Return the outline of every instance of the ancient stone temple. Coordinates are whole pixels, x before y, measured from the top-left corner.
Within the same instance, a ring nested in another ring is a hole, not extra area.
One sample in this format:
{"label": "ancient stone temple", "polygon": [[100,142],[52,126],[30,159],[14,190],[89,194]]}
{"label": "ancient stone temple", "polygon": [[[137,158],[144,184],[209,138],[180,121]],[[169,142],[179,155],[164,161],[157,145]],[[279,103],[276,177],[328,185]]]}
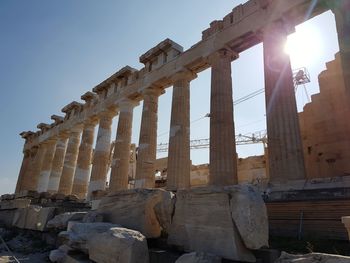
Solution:
{"label": "ancient stone temple", "polygon": [[[103,234],[90,225],[80,226],[78,222],[61,235],[73,246],[73,236],[86,227],[96,234],[84,248],[73,247],[89,254],[90,259],[99,262],[105,262],[104,248],[100,243],[119,242],[114,239],[120,231],[134,239],[138,248],[143,247],[142,238],[160,238],[165,232],[168,243],[185,251],[208,252],[226,259],[248,262],[257,261],[253,251],[268,246],[268,230],[267,211],[260,192],[248,185],[238,185],[238,174],[239,170],[236,151],[232,85],[238,80],[232,79],[232,64],[239,60],[240,53],[258,44],[263,43],[268,154],[267,163],[271,185],[282,185],[292,181],[302,181],[306,179],[305,157],[299,119],[294,92],[293,75],[289,56],[283,50],[287,36],[293,32],[295,27],[306,20],[331,9],[336,18],[340,49],[336,66],[343,74],[336,77],[344,84],[343,103],[348,103],[350,96],[350,21],[347,17],[348,0],[327,1],[295,0],[250,0],[236,7],[222,19],[213,21],[208,29],[204,30],[200,41],[187,50],[172,40],[166,39],[139,57],[142,68],[124,67],[81,96],[82,102],[73,101],[62,108],[63,116],[52,115],[53,124],[39,123],[37,132],[27,131],[20,134],[25,141],[23,152],[23,160],[16,188],[16,196],[23,196],[31,191],[84,200],[100,200],[99,206],[94,207],[108,224],[96,227],[106,230]],[[211,69],[210,126],[210,159],[207,185],[200,187],[191,184],[190,135],[190,101],[191,81],[197,78],[197,74],[206,69]],[[173,87],[168,157],[167,162],[167,183],[164,189],[155,189],[158,106],[159,97],[171,86]],[[130,162],[133,110],[143,100],[143,106],[134,178],[130,178]],[[111,138],[113,118],[118,115],[119,119],[115,138]],[[111,257],[119,256],[120,251],[106,248]],[[16,223],[20,225],[21,214],[16,214]],[[97,139],[94,146],[95,128],[98,124]],[[106,179],[111,168],[109,184]],[[310,152],[314,154],[314,147],[310,146]],[[120,225],[130,230],[120,230]],[[306,108],[304,115],[309,114]]]}

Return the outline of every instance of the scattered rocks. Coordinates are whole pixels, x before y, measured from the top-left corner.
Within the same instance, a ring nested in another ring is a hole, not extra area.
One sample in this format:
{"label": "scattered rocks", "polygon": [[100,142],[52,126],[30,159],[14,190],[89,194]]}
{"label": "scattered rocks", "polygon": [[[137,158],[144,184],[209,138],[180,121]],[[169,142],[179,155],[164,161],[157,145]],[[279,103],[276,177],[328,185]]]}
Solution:
{"label": "scattered rocks", "polygon": [[334,255],[318,253],[313,253],[302,255],[295,255],[289,254],[285,252],[282,252],[281,257],[274,263],[350,263],[350,257],[341,256],[339,255]]}
{"label": "scattered rocks", "polygon": [[89,258],[94,261],[98,262],[111,263],[149,263],[149,256],[146,238],[140,232],[124,228],[119,227],[115,227],[103,233],[97,233],[91,236],[92,237],[88,240],[89,254]]}
{"label": "scattered rocks", "polygon": [[215,255],[208,254],[204,253],[193,252],[191,253],[185,254],[178,258],[175,263],[221,263],[221,258]]}
{"label": "scattered rocks", "polygon": [[131,190],[127,190],[114,193],[102,199],[102,200],[97,211],[102,214],[106,221],[121,225],[125,227],[139,231],[148,238],[157,238],[161,236],[161,231],[168,227],[171,220],[171,215],[173,211],[173,202],[172,204],[173,193],[160,189],[133,189]]}

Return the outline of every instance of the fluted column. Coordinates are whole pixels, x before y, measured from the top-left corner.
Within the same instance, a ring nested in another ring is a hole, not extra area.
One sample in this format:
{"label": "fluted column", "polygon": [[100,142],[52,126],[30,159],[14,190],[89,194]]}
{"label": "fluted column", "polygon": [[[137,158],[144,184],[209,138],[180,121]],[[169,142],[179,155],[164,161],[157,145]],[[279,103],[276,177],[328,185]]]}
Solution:
{"label": "fluted column", "polygon": [[75,172],[77,161],[79,147],[80,143],[80,139],[82,128],[80,125],[79,127],[75,127],[70,131],[68,143],[66,152],[64,162],[62,173],[60,179],[59,187],[58,189],[58,193],[66,195],[70,195],[72,190],[73,181],[73,177]]}
{"label": "fluted column", "polygon": [[43,161],[39,178],[38,186],[37,191],[40,192],[46,192],[48,187],[51,170],[56,147],[57,139],[49,139],[47,142],[47,148]]}
{"label": "fluted column", "polygon": [[105,190],[106,188],[107,175],[109,167],[108,167],[110,155],[111,143],[111,128],[113,117],[117,114],[113,111],[106,111],[101,113],[99,117],[100,118],[96,144],[93,159],[91,176],[88,189],[88,193],[90,194],[94,191],[99,190]]}
{"label": "fluted column", "polygon": [[23,175],[21,182],[21,193],[22,191],[33,190],[37,190],[35,189],[37,188],[33,189],[32,184],[32,172],[33,170],[36,157],[39,147],[37,146],[35,146],[31,148],[29,152],[29,159],[26,171],[25,172]]}
{"label": "fluted column", "polygon": [[81,143],[79,149],[79,153],[77,162],[77,166],[74,177],[73,182],[72,194],[77,196],[81,199],[86,198],[91,168],[91,164],[93,149],[94,134],[95,128],[97,122],[93,121],[89,121],[84,124],[84,130],[83,130]]}
{"label": "fluted column", "polygon": [[211,55],[209,59],[212,68],[211,81],[211,93],[210,116],[210,153],[209,176],[209,185],[230,185],[237,184],[238,180],[237,175],[237,162],[235,140],[235,135],[233,113],[232,77],[231,76],[231,62],[236,55],[232,51],[226,50],[221,50]]}
{"label": "fluted column", "polygon": [[32,164],[31,174],[30,175],[27,179],[27,190],[37,191],[38,184],[40,175],[41,169],[45,155],[47,147],[47,145],[44,141],[43,143],[40,143],[39,147]]}
{"label": "fluted column", "polygon": [[180,73],[175,76],[175,81],[173,87],[172,104],[170,128],[167,173],[167,190],[186,189],[190,188],[190,174],[191,170],[190,149],[190,82],[194,77],[194,75],[189,73]]}
{"label": "fluted column", "polygon": [[109,188],[109,192],[128,189],[128,176],[129,170],[131,139],[132,131],[133,109],[138,103],[130,100],[126,100],[119,103],[120,110],[117,131],[111,167],[111,172]]}
{"label": "fluted column", "polygon": [[338,0],[336,1],[329,1],[332,6],[332,10],[335,16],[336,22],[337,31],[338,35],[339,51],[341,59],[343,73],[345,85],[349,97],[350,99],[350,0]]}
{"label": "fluted column", "polygon": [[299,125],[297,108],[294,90],[292,70],[289,57],[284,51],[284,46],[287,39],[287,31],[282,22],[273,25],[264,32],[263,44],[264,52],[265,88],[268,146],[270,181],[280,181],[298,179],[305,179],[303,151]]}
{"label": "fluted column", "polygon": [[161,89],[153,89],[149,88],[144,91],[143,95],[144,99],[139,141],[138,152],[136,166],[135,184],[135,188],[155,188],[155,167],[157,139],[158,105],[158,98],[161,93]]}
{"label": "fluted column", "polygon": [[25,179],[26,174],[29,168],[30,162],[30,151],[28,150],[24,150],[23,153],[23,158],[19,174],[16,186],[15,193],[18,193],[23,190],[23,182]]}
{"label": "fluted column", "polygon": [[57,192],[59,187],[60,179],[62,173],[64,162],[66,150],[67,149],[68,135],[66,134],[60,134],[57,142],[54,156],[51,169],[48,186],[47,191],[52,193],[56,193]]}

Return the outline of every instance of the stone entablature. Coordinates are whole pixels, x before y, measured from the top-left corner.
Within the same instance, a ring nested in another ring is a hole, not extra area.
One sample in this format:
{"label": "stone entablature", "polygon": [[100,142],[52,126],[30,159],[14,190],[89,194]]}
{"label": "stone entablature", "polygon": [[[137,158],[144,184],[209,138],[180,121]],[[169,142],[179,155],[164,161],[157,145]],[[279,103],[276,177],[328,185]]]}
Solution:
{"label": "stone entablature", "polygon": [[[222,20],[212,22],[209,29],[204,31],[202,40],[184,52],[180,45],[169,39],[163,41],[140,57],[140,62],[146,66],[139,70],[126,66],[93,88],[93,92],[87,92],[80,97],[86,104],[73,101],[62,109],[65,114],[64,118],[53,116],[54,124],[38,124],[39,132],[22,134],[26,140],[22,165],[16,192],[23,190],[54,191],[65,194],[77,194],[83,198],[87,188],[90,196],[105,190],[111,149],[111,126],[113,118],[119,114],[114,155],[111,166],[110,192],[127,189],[128,185],[129,160],[134,107],[143,99],[143,107],[134,188],[154,188],[158,113],[158,99],[167,87],[174,86],[169,143],[169,188],[176,190],[190,188],[190,147],[189,143],[190,83],[196,77],[198,72],[210,67],[212,75],[211,82],[210,115],[210,148],[209,185],[223,186],[238,184],[233,113],[232,74],[232,61],[239,58],[241,52],[263,41],[265,85],[268,139],[269,173],[272,181],[296,180],[305,178],[305,172],[297,110],[295,101],[292,70],[289,56],[281,48],[296,25],[305,21],[304,15],[308,10],[312,0],[251,0],[237,7]],[[345,16],[344,12],[339,12],[341,3],[345,5],[345,0],[339,0],[337,9],[331,8],[335,12],[342,60],[350,55],[344,47],[348,38],[341,33],[350,28],[341,18]],[[86,155],[91,157],[93,132],[98,121],[99,126],[93,159],[90,182],[86,182],[89,176],[91,159],[85,159]],[[330,9],[330,2],[326,1],[316,5],[308,19]],[[350,75],[343,62],[344,83]]]}
{"label": "stone entablature", "polygon": [[[120,101],[130,98],[137,101],[141,100],[140,94],[144,88],[155,86],[160,86],[165,89],[173,84],[172,76],[183,69],[187,69],[195,73],[202,71],[210,66],[207,59],[209,55],[220,49],[227,48],[234,50],[236,52],[241,52],[260,42],[261,42],[261,33],[266,27],[270,23],[288,18],[288,22],[290,26],[294,26],[304,21],[304,15],[311,2],[310,0],[281,1],[273,0],[251,0],[246,3],[237,7],[221,21],[214,21],[211,25],[209,35],[189,49],[181,54],[182,47],[169,39],[162,42],[140,57],[140,61],[145,64],[145,67],[139,71],[127,66],[94,88],[97,93],[107,85],[110,91],[103,99],[99,98],[94,105],[88,108],[85,107],[78,112],[74,109],[74,114],[68,114],[69,118],[66,117],[64,122],[48,130],[42,134],[38,134],[33,138],[32,142],[25,145],[26,149],[38,144],[48,138],[59,134],[95,115],[109,107],[117,105]],[[166,62],[156,67],[152,67],[151,71],[147,70],[147,65],[153,60],[159,60],[164,51],[168,51],[172,54]],[[326,6],[316,6],[315,13],[310,16],[311,17],[328,10]],[[112,88],[115,85],[123,89]],[[116,85],[116,82],[121,84]],[[78,105],[74,104],[69,106]]]}

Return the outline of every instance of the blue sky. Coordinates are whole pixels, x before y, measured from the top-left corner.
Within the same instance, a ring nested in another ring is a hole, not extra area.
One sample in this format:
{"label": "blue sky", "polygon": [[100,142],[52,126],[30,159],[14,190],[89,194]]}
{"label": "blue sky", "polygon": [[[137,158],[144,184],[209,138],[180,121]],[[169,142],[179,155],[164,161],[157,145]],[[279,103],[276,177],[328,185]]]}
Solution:
{"label": "blue sky", "polygon": [[[0,4],[0,84],[1,90],[0,103],[1,107],[0,116],[1,127],[0,134],[0,193],[13,192],[21,164],[23,141],[18,134],[25,130],[36,130],[36,125],[41,122],[50,122],[51,114],[61,114],[61,108],[75,99],[79,101],[81,95],[124,66],[129,65],[138,69],[142,67],[138,60],[139,56],[166,38],[170,38],[187,49],[201,39],[201,32],[206,29],[211,21],[222,18],[236,6],[245,1],[179,0],[121,1],[63,0],[59,1],[47,0],[2,0]],[[325,68],[324,62],[331,60],[338,49],[333,13],[328,12],[297,28],[305,38],[311,30],[318,33],[312,38],[303,39],[304,44],[311,42],[318,47],[310,59],[302,61],[292,57],[293,67],[307,66],[313,81],[307,87],[310,94],[318,91],[317,75]],[[234,100],[264,87],[262,45],[259,45],[241,54],[240,59],[232,63]],[[243,134],[265,129],[264,94],[235,107],[236,134]],[[209,112],[210,69],[199,74],[198,78],[191,83],[191,120],[197,120]],[[171,88],[160,98],[159,109],[158,142],[167,142],[170,118]],[[191,139],[209,138],[209,119],[205,118],[191,124]],[[135,111],[132,141],[137,144],[138,140],[142,103]],[[262,145],[238,147],[239,156],[245,156],[262,153]],[[191,151],[193,163],[208,163],[208,150]],[[297,96],[299,104],[306,103],[306,96],[299,89]],[[113,139],[115,136],[117,117],[113,124]]]}

